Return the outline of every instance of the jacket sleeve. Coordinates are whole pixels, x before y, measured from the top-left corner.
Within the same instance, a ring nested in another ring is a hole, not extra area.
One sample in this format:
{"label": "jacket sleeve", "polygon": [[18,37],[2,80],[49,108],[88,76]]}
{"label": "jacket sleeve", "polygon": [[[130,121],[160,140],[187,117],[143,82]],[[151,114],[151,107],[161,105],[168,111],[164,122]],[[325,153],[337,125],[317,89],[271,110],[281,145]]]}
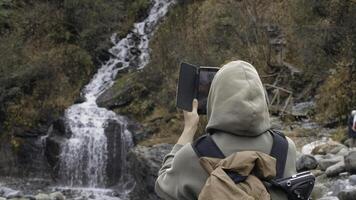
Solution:
{"label": "jacket sleeve", "polygon": [[296,168],[296,162],[297,152],[295,144],[291,139],[287,137],[288,143],[289,143],[288,152],[287,161],[285,170],[284,177],[289,177],[296,174],[297,173]]}
{"label": "jacket sleeve", "polygon": [[162,198],[168,200],[182,199],[181,198],[179,194],[179,173],[177,167],[175,163],[175,157],[177,153],[184,146],[176,144],[173,148],[170,153],[165,156],[162,166],[158,173],[158,177],[155,184],[155,190],[158,195]]}

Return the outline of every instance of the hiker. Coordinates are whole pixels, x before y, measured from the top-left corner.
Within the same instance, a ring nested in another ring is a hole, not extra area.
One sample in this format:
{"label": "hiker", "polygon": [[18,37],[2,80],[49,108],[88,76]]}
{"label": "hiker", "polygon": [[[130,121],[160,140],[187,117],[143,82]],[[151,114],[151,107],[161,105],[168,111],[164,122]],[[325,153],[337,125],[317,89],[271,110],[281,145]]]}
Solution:
{"label": "hiker", "polygon": [[349,115],[348,126],[348,135],[350,139],[350,141],[349,145],[351,149],[352,148],[356,147],[356,110],[353,110],[351,113],[350,117]]}
{"label": "hiker", "polygon": [[[260,167],[265,178],[270,178],[276,174],[276,160],[267,155],[271,152],[273,141],[273,136],[269,133],[271,128],[269,114],[266,97],[262,83],[258,74],[254,67],[249,63],[242,61],[232,61],[221,68],[217,73],[213,80],[209,93],[207,105],[207,113],[208,123],[205,131],[210,134],[212,139],[217,145],[224,155],[229,156],[224,164],[215,159],[210,159],[202,158],[199,162],[199,157],[193,148],[193,139],[197,129],[199,118],[197,111],[198,102],[194,99],[192,112],[184,112],[184,129],[180,137],[169,154],[164,159],[162,168],[159,171],[159,175],[156,181],[155,189],[157,194],[162,198],[171,200],[176,199],[182,200],[205,199],[215,199],[212,196],[218,197],[216,199],[230,199],[222,196],[220,189],[224,190],[230,188],[213,188],[218,185],[213,181],[220,181],[207,173],[219,164],[232,166],[230,165],[239,159],[241,160],[237,164],[243,165],[248,162],[247,168],[251,171],[254,165]],[[296,146],[288,137],[286,141],[288,145],[286,149],[285,169],[280,173],[282,177],[289,177],[296,174]],[[268,190],[264,189],[258,198],[251,199],[265,199],[265,196],[270,195],[271,199],[287,199],[286,193],[281,190],[267,186]],[[255,184],[256,178],[248,176],[246,180],[246,177],[242,177],[249,185],[251,190],[257,189],[262,186]],[[240,190],[236,190],[237,196],[246,194]],[[211,189],[210,193],[205,188]],[[204,196],[200,193],[204,191]],[[234,197],[233,199],[243,199]],[[216,174],[217,177],[222,174]]]}

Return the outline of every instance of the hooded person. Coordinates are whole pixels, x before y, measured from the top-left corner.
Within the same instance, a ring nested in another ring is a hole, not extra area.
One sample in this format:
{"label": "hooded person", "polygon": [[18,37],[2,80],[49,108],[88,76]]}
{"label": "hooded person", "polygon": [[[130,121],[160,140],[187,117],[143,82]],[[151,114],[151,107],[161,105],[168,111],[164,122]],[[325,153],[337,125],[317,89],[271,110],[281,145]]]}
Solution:
{"label": "hooded person", "polygon": [[350,117],[349,115],[348,124],[348,135],[350,139],[349,147],[350,146],[352,148],[356,147],[356,110],[352,110]]}
{"label": "hooded person", "polygon": [[[232,61],[221,68],[213,79],[207,102],[207,113],[208,123],[206,129],[208,133],[214,132],[211,136],[224,155],[228,156],[236,152],[249,151],[254,151],[269,154],[271,150],[273,142],[273,136],[267,131],[271,128],[268,107],[264,88],[256,70],[251,64],[243,61]],[[156,193],[164,199],[171,200],[177,199],[182,200],[189,200],[198,199],[199,195],[209,176],[199,162],[199,158],[196,154],[191,144],[193,140],[197,127],[199,117],[196,111],[198,102],[194,99],[192,112],[184,112],[185,126],[182,134],[177,143],[163,161],[163,165],[159,171],[159,175],[156,181],[155,188]],[[288,151],[286,164],[283,176],[288,178],[296,173],[296,150],[294,142],[288,138]],[[284,192],[276,188],[267,188],[270,194],[272,200],[286,200],[287,196]]]}

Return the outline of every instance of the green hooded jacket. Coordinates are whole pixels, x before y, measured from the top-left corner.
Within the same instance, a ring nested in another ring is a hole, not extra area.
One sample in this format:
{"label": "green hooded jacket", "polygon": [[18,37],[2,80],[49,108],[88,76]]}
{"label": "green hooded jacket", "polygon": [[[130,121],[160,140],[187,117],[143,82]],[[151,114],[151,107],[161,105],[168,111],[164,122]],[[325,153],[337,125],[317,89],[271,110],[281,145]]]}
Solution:
{"label": "green hooded jacket", "polygon": [[[243,61],[233,61],[223,66],[216,75],[212,83],[208,98],[207,109],[208,124],[206,128],[207,132],[214,130],[212,137],[226,157],[237,151],[260,151],[269,154],[272,148],[273,138],[267,131],[271,127],[265,92],[262,83],[256,70],[251,64]],[[164,199],[171,200],[193,200],[198,199],[199,194],[208,177],[208,173],[201,167],[198,157],[192,148],[191,144],[187,144],[183,146],[177,144],[165,158],[162,167],[159,171],[159,175],[156,181],[155,189],[157,194]],[[285,170],[284,177],[288,177],[296,174],[296,147],[292,140],[288,138],[289,146]],[[272,200],[287,200],[286,195],[282,191],[272,188],[268,188],[271,195]]]}

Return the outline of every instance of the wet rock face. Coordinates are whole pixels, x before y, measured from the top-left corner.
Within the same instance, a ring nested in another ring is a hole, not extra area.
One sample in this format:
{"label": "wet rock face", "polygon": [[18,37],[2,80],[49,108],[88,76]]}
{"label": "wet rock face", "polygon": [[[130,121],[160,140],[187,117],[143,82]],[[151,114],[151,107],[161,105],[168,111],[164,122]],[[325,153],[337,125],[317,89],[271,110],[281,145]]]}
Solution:
{"label": "wet rock face", "polygon": [[22,144],[17,154],[18,160],[18,167],[19,167],[21,171],[21,175],[25,177],[40,177],[42,178],[51,177],[50,172],[50,168],[48,164],[44,155],[44,148],[43,140],[40,138],[24,138],[23,146]]}
{"label": "wet rock face", "polygon": [[129,163],[128,164],[131,171],[130,173],[133,177],[136,182],[136,185],[134,189],[131,193],[130,200],[139,200],[144,199],[153,200],[160,199],[155,193],[154,189],[155,181],[157,178],[159,169],[160,169],[164,156],[170,152],[173,146],[169,144],[160,144],[152,147],[137,146],[131,150],[128,156]]}
{"label": "wet rock face", "polygon": [[44,147],[42,137],[41,139],[42,132],[36,134],[35,131],[37,130],[30,130],[28,131],[17,129],[10,140],[10,138],[4,139],[0,141],[0,176],[24,177],[34,177],[43,178],[50,177],[49,171],[49,167],[46,161],[43,148]]}
{"label": "wet rock face", "polygon": [[109,120],[107,127],[105,129],[105,134],[107,138],[107,142],[108,156],[106,172],[108,178],[107,182],[108,186],[112,186],[118,183],[120,179],[122,171],[123,157],[121,149],[122,148],[121,143],[122,145],[122,130],[123,130],[120,124],[113,120]]}
{"label": "wet rock face", "polygon": [[128,85],[125,85],[120,91],[116,91],[113,89],[109,89],[100,96],[97,100],[97,104],[102,107],[108,108],[109,109],[113,109],[115,108],[124,106],[129,104],[134,98],[130,93],[132,93],[133,89],[133,87]]}
{"label": "wet rock face", "polygon": [[52,169],[53,175],[58,176],[59,164],[59,158],[62,144],[71,136],[71,132],[70,132],[64,119],[65,118],[60,118],[54,122],[50,127],[48,130],[48,135],[45,140],[45,155],[49,165],[50,165],[51,169]]}
{"label": "wet rock face", "polygon": [[17,164],[15,153],[12,148],[11,144],[6,140],[0,140],[0,176],[13,175],[18,174],[19,172],[19,171],[16,167],[16,162]]}

